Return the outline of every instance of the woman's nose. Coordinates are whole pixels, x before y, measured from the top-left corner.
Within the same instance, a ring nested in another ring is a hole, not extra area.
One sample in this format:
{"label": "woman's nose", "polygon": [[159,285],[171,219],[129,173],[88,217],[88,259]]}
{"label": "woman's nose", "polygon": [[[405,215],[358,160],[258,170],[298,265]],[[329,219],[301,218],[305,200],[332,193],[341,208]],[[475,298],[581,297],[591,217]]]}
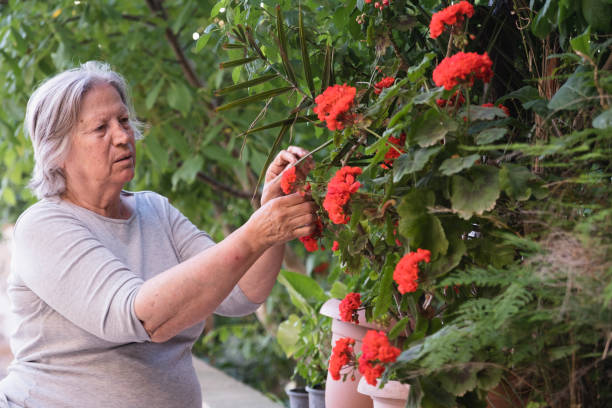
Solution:
{"label": "woman's nose", "polygon": [[114,120],[111,125],[112,137],[112,144],[119,145],[126,144],[130,141],[132,132],[131,133],[131,128],[129,124],[122,124],[120,121]]}

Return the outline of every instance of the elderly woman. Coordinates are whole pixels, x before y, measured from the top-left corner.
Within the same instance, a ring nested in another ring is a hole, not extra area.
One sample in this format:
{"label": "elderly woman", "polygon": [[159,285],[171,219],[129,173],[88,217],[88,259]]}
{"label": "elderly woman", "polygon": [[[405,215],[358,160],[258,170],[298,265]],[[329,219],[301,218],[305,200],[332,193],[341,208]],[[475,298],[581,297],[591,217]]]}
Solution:
{"label": "elderly woman", "polygon": [[7,377],[0,382],[0,407],[57,408],[61,407],[202,408],[200,389],[191,360],[191,348],[203,329],[204,319],[212,313],[237,317],[252,312],[264,301],[276,281],[285,242],[314,232],[315,204],[297,193],[283,197],[279,184],[281,172],[308,152],[294,146],[280,153],[268,169],[260,207],[243,226],[216,245],[206,233],[199,230],[162,196],[152,192],[129,192],[122,189],[134,176],[136,138],[140,137],[124,80],[102,63],[89,62],[78,68],[66,71],[44,82],[32,95],[27,107],[26,124],[34,149],[36,162],[31,187],[40,200],[21,215],[15,226],[12,270],[9,285],[9,296],[19,324],[10,341],[15,359],[9,368]]}

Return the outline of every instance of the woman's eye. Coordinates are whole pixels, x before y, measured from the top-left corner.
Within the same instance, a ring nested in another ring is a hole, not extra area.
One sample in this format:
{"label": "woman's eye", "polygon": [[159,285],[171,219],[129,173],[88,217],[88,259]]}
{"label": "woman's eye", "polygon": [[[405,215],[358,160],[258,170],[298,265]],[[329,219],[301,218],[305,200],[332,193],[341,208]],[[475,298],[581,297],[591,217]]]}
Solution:
{"label": "woman's eye", "polygon": [[105,125],[103,124],[95,128],[95,131],[103,131],[105,129]]}
{"label": "woman's eye", "polygon": [[128,117],[124,117],[120,119],[121,123],[127,123],[129,122],[129,118]]}

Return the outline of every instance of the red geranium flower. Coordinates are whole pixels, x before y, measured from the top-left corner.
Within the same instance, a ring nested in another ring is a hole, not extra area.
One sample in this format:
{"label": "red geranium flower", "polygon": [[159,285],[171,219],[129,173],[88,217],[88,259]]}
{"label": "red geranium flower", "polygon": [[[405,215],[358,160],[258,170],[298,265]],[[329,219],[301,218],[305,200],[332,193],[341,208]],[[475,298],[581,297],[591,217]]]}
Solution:
{"label": "red geranium flower", "polygon": [[385,333],[381,331],[369,330],[363,338],[362,354],[359,360],[359,371],[365,376],[368,383],[372,385],[376,385],[376,379],[380,377],[384,371],[383,363],[390,363],[395,361],[401,352],[400,349],[391,345]]}
{"label": "red geranium flower", "polygon": [[406,134],[402,132],[398,138],[390,136],[387,141],[396,146],[400,147],[399,152],[393,147],[389,149],[385,155],[384,159],[384,163],[380,164],[383,169],[389,169],[395,159],[400,156],[403,151],[401,148],[404,146],[406,139]]}
{"label": "red geranium flower", "polygon": [[472,87],[475,78],[482,79],[486,84],[491,80],[493,73],[491,69],[493,63],[486,52],[482,55],[472,52],[468,53],[460,52],[450,57],[442,59],[442,61],[435,69],[433,73],[433,80],[437,86],[444,86],[446,90],[450,90],[459,83],[465,83]]}
{"label": "red geranium flower", "polygon": [[431,254],[429,250],[424,250],[419,248],[416,252],[411,252],[403,256],[396,266],[393,274],[393,278],[398,285],[398,289],[401,294],[403,294],[416,291],[418,286],[417,282],[418,278],[418,263],[422,261],[429,263]]}
{"label": "red geranium flower", "polygon": [[467,1],[463,1],[450,6],[438,12],[433,15],[430,24],[430,34],[431,38],[436,38],[441,35],[445,28],[445,26],[458,26],[462,24],[465,16],[472,17],[474,13],[474,7]]}
{"label": "red geranium flower", "polygon": [[345,297],[340,303],[339,308],[340,313],[340,317],[342,321],[359,323],[357,309],[361,306],[360,293],[348,293]]}
{"label": "red geranium flower", "polygon": [[296,181],[297,181],[296,167],[294,166],[283,172],[281,179],[281,188],[284,193],[287,194],[293,193]]}
{"label": "red geranium flower", "polygon": [[374,93],[378,95],[382,92],[382,89],[390,87],[394,84],[395,79],[392,77],[386,77],[374,85],[375,89]]}
{"label": "red geranium flower", "polygon": [[353,105],[356,92],[356,88],[345,85],[334,85],[329,87],[321,94],[314,99],[317,105],[312,111],[318,115],[319,120],[326,122],[329,129],[333,131],[344,129],[346,120],[349,119],[346,114]]}
{"label": "red geranium flower", "polygon": [[345,366],[349,364],[354,358],[353,345],[355,344],[355,340],[351,338],[341,338],[337,340],[333,349],[329,364],[329,372],[334,380],[340,380],[340,370]]}
{"label": "red geranium flower", "polygon": [[465,102],[465,98],[461,92],[457,91],[447,100],[445,99],[437,99],[436,102],[438,106],[442,108],[448,106],[448,107],[452,107],[456,105],[458,107],[462,106]]}
{"label": "red geranium flower", "polygon": [[330,180],[328,184],[327,194],[323,202],[323,206],[328,213],[331,221],[336,224],[346,224],[350,220],[349,216],[345,214],[345,206],[350,199],[352,194],[358,190],[361,184],[356,180],[356,176],[362,173],[362,168],[346,166],[338,170],[334,176]]}
{"label": "red geranium flower", "polygon": [[318,250],[318,240],[322,235],[323,230],[323,226],[319,217],[316,224],[316,230],[311,234],[307,236],[301,237],[299,239],[304,245],[306,250],[309,252],[313,252]]}
{"label": "red geranium flower", "polygon": [[[510,112],[508,108],[502,104],[499,104],[497,107],[502,110],[503,110],[506,115],[506,116],[510,116]],[[495,107],[493,103],[487,103],[480,105],[483,107]]]}
{"label": "red geranium flower", "polygon": [[337,251],[339,249],[339,245],[338,241],[333,241],[332,250],[333,251]]}

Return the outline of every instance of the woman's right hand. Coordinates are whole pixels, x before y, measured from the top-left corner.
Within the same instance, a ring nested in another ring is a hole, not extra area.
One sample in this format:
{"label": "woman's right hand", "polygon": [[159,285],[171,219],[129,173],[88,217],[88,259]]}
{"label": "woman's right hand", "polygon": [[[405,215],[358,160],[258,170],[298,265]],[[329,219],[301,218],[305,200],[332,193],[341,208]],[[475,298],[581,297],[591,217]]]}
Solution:
{"label": "woman's right hand", "polygon": [[252,214],[249,220],[245,225],[247,232],[252,239],[252,242],[265,246],[264,250],[275,245],[284,243],[294,239],[312,234],[316,230],[317,210],[317,206],[313,200],[308,196],[303,197],[298,193],[292,194],[272,199],[265,204]]}

